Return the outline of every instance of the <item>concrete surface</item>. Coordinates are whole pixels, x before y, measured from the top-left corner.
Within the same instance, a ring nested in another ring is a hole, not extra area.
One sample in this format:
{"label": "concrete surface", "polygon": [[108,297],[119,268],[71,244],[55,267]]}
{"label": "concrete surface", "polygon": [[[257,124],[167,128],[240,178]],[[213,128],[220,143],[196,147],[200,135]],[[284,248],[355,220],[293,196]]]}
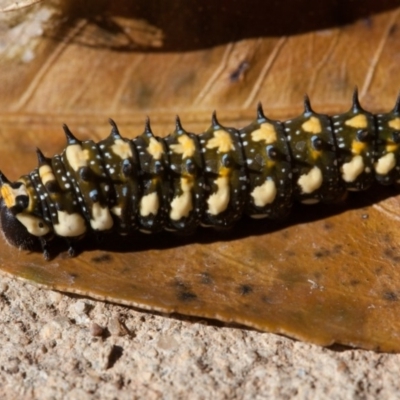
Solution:
{"label": "concrete surface", "polygon": [[1,331],[0,356],[0,399],[186,399],[242,399],[260,399],[264,398],[285,399],[400,399],[400,356],[395,354],[381,354],[360,350],[345,349],[335,350],[318,347],[271,334],[225,326],[209,321],[169,317],[141,312],[130,308],[44,290],[2,275],[0,283]]}

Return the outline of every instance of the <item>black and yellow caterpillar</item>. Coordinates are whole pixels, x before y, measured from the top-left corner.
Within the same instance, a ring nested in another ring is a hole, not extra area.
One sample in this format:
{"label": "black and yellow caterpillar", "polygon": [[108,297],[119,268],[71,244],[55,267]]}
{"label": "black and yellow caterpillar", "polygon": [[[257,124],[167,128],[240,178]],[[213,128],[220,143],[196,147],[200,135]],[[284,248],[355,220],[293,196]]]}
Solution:
{"label": "black and yellow caterpillar", "polygon": [[48,243],[56,236],[65,238],[69,245],[69,254],[74,255],[74,242],[91,232],[99,233],[113,231],[124,236],[135,230],[151,233],[163,230],[191,232],[200,224],[215,227],[230,227],[245,213],[254,218],[282,218],[288,214],[294,200],[305,203],[334,202],[342,198],[347,190],[367,190],[375,180],[385,185],[400,182],[400,95],[392,112],[374,115],[361,108],[355,89],[351,110],[343,114],[330,116],[314,113],[306,96],[304,113],[297,118],[281,122],[268,119],[259,104],[256,119],[247,127],[240,129],[228,128],[220,125],[214,112],[210,129],[199,135],[185,132],[177,116],[175,131],[166,138],[154,137],[148,119],[143,134],[131,140],[121,136],[115,123],[111,119],[112,133],[99,143],[78,140],[64,124],[67,145],[61,154],[48,159],[37,149],[39,167],[15,182],[10,182],[0,172],[1,202],[1,225],[6,241],[20,248],[30,248],[40,241],[45,259],[49,257]]}

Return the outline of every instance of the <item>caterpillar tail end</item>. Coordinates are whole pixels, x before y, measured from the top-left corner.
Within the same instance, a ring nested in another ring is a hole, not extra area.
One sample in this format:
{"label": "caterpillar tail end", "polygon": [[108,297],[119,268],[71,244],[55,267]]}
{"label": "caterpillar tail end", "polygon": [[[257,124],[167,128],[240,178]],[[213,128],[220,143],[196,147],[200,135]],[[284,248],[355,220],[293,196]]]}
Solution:
{"label": "caterpillar tail end", "polygon": [[32,251],[38,250],[40,248],[40,244],[37,237],[30,234],[13,213],[12,209],[8,208],[3,198],[0,198],[0,227],[4,237],[7,243],[20,249]]}

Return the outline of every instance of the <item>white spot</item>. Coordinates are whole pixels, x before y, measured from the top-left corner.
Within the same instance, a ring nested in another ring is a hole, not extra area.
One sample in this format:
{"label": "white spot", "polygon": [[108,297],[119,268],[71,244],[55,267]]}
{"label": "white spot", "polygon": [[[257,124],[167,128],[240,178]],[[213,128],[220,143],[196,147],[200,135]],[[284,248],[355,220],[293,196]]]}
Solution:
{"label": "white spot", "polygon": [[119,206],[114,206],[111,210],[111,212],[115,215],[119,216],[119,218],[122,214],[122,208]]}
{"label": "white spot", "polygon": [[16,217],[21,224],[25,227],[30,234],[39,237],[43,236],[50,232],[50,227],[40,218],[34,216],[30,214],[22,212],[22,213],[17,214]]}
{"label": "white spot", "polygon": [[210,195],[207,201],[208,205],[208,212],[212,215],[217,215],[226,210],[229,203],[230,198],[229,179],[226,175],[225,177],[220,177],[216,179],[215,183],[218,188],[216,192]]}
{"label": "white spot", "polygon": [[57,211],[58,224],[54,224],[54,230],[57,235],[64,237],[77,237],[83,235],[86,231],[86,226],[84,218],[78,213],[69,214],[64,211]]}
{"label": "white spot", "polygon": [[385,175],[389,173],[396,165],[396,161],[395,156],[393,153],[387,153],[387,154],[379,158],[377,163],[375,165],[375,169],[377,173],[381,175]]}
{"label": "white spot", "polygon": [[264,207],[264,206],[273,202],[276,196],[277,191],[276,188],[275,182],[272,180],[267,180],[267,181],[262,184],[262,185],[255,187],[251,194],[254,200],[254,204],[259,207]]}
{"label": "white spot", "polygon": [[140,214],[142,217],[146,217],[150,215],[150,214],[157,215],[157,214],[159,207],[159,199],[156,191],[151,193],[146,195],[142,197],[140,204]]}
{"label": "white spot", "polygon": [[343,164],[341,168],[342,173],[342,177],[345,182],[354,182],[361,173],[363,172],[364,168],[364,164],[363,159],[361,155],[355,155],[350,162],[346,163]]}
{"label": "white spot", "polygon": [[184,217],[188,217],[190,212],[193,208],[191,190],[193,186],[192,182],[185,178],[180,179],[181,188],[183,193],[179,196],[174,197],[171,203],[170,219],[174,220],[178,220]]}
{"label": "white spot", "polygon": [[308,194],[313,192],[318,189],[319,189],[322,184],[323,180],[323,176],[321,171],[319,167],[314,166],[307,174],[304,174],[300,176],[297,183],[301,187],[302,191],[302,193]]}
{"label": "white spot", "polygon": [[109,210],[108,207],[101,207],[100,203],[99,202],[95,202],[92,206],[92,217],[90,221],[90,226],[91,224],[92,229],[102,231],[111,229],[113,225],[113,221]]}

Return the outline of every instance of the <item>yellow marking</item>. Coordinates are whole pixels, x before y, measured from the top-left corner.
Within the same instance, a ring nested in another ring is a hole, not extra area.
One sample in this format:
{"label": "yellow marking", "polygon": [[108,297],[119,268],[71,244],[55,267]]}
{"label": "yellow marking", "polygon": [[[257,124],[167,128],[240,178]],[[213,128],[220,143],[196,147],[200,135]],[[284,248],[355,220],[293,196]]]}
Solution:
{"label": "yellow marking", "polygon": [[351,149],[353,154],[358,155],[362,153],[365,149],[367,144],[362,142],[360,142],[357,140],[353,140]]}
{"label": "yellow marking", "polygon": [[150,215],[150,214],[157,215],[157,214],[159,207],[159,200],[157,192],[153,192],[151,193],[146,195],[142,197],[140,204],[140,214],[142,217],[146,217]]}
{"label": "yellow marking", "polygon": [[180,180],[181,190],[182,188],[182,194],[179,196],[175,196],[171,203],[170,219],[174,220],[178,220],[184,217],[188,217],[193,208],[192,199],[192,195],[191,191],[193,186],[193,179],[188,178],[183,176]]}
{"label": "yellow marking", "polygon": [[388,126],[393,129],[398,130],[400,130],[400,118],[398,117],[397,117],[392,120],[388,122]]}
{"label": "yellow marking", "polygon": [[39,237],[43,236],[50,232],[50,227],[40,218],[34,216],[30,214],[24,212],[16,214],[16,217],[21,224],[25,227],[30,234]]}
{"label": "yellow marking", "polygon": [[388,153],[392,152],[396,152],[398,148],[399,145],[393,142],[388,140],[386,144],[386,150]]}
{"label": "yellow marking", "polygon": [[273,160],[267,159],[266,162],[266,166],[269,170],[270,169],[276,165],[276,162]]}
{"label": "yellow marking", "polygon": [[164,150],[162,145],[161,142],[157,141],[155,138],[151,137],[150,140],[150,142],[147,148],[147,152],[156,160],[160,160],[163,154],[164,154]]}
{"label": "yellow marking", "polygon": [[389,173],[396,165],[396,159],[394,154],[392,153],[387,153],[387,154],[379,158],[376,164],[375,165],[375,169],[377,173],[381,175],[385,175]]}
{"label": "yellow marking", "polygon": [[314,150],[316,149],[311,149],[311,155],[313,159],[313,160],[317,160],[323,153],[322,151]]}
{"label": "yellow marking", "polygon": [[305,132],[315,134],[320,134],[322,131],[322,127],[319,118],[313,116],[303,123],[301,127]]}
{"label": "yellow marking", "polygon": [[81,167],[85,167],[88,165],[86,161],[90,159],[90,155],[89,150],[83,150],[81,145],[79,144],[68,145],[65,151],[65,154],[69,164],[74,171],[78,171]]}
{"label": "yellow marking", "polygon": [[254,204],[259,207],[263,207],[271,203],[275,200],[276,194],[277,192],[275,182],[272,180],[267,180],[267,181],[263,183],[263,184],[256,187],[254,189],[251,194],[254,200]]}
{"label": "yellow marking", "polygon": [[111,229],[113,225],[113,220],[109,211],[108,207],[101,207],[100,202],[92,203],[92,208],[90,224],[92,229],[100,231],[107,230]]}
{"label": "yellow marking", "polygon": [[44,185],[49,182],[51,181],[55,181],[55,177],[51,168],[49,165],[41,165],[43,166],[39,167],[39,175],[43,184]]}
{"label": "yellow marking", "polygon": [[196,148],[194,142],[189,136],[185,135],[178,137],[178,144],[171,145],[170,147],[174,153],[178,154],[182,154],[182,159],[188,158],[193,156],[195,152]]}
{"label": "yellow marking", "polygon": [[116,139],[111,147],[112,152],[116,155],[120,157],[122,159],[126,159],[132,157],[132,152],[129,143],[121,139]]}
{"label": "yellow marking", "polygon": [[221,167],[219,171],[219,176],[221,177],[225,177],[229,176],[231,172],[231,168],[223,167]]}
{"label": "yellow marking", "polygon": [[218,188],[216,192],[210,195],[207,201],[208,205],[208,213],[212,215],[217,215],[221,213],[227,209],[229,203],[230,197],[229,179],[228,176],[221,176],[214,181]]}
{"label": "yellow marking", "polygon": [[54,230],[57,235],[64,237],[78,237],[82,235],[86,232],[86,226],[84,218],[78,213],[69,214],[66,212],[57,210],[58,223],[54,225]]}
{"label": "yellow marking", "polygon": [[297,182],[300,187],[302,191],[302,193],[307,194],[312,193],[318,189],[319,189],[322,184],[323,180],[323,176],[321,171],[319,167],[314,166],[307,174],[304,174],[299,177],[298,182]]}
{"label": "yellow marking", "polygon": [[16,197],[21,196],[19,195],[26,196],[29,198],[29,205],[30,203],[30,198],[26,189],[26,188],[25,184],[23,184],[18,188],[16,189],[12,188],[9,184],[5,184],[0,188],[1,196],[5,201],[5,205],[9,208],[13,207],[16,203]]}
{"label": "yellow marking", "polygon": [[255,142],[260,142],[258,141],[264,140],[266,145],[267,144],[271,144],[276,142],[277,140],[277,136],[276,131],[273,125],[269,123],[261,123],[260,128],[256,130],[251,133],[252,140]]}
{"label": "yellow marking", "polygon": [[367,128],[368,124],[368,122],[366,116],[363,114],[359,114],[345,121],[345,125],[358,129]]}
{"label": "yellow marking", "polygon": [[361,173],[363,172],[364,168],[364,164],[362,156],[358,155],[357,155],[353,157],[351,161],[342,165],[341,169],[342,173],[342,177],[345,182],[354,182]]}
{"label": "yellow marking", "polygon": [[217,152],[220,153],[225,153],[235,149],[234,145],[233,145],[231,137],[229,133],[223,130],[218,130],[213,133],[214,137],[209,140],[206,146],[209,149],[218,148]]}

